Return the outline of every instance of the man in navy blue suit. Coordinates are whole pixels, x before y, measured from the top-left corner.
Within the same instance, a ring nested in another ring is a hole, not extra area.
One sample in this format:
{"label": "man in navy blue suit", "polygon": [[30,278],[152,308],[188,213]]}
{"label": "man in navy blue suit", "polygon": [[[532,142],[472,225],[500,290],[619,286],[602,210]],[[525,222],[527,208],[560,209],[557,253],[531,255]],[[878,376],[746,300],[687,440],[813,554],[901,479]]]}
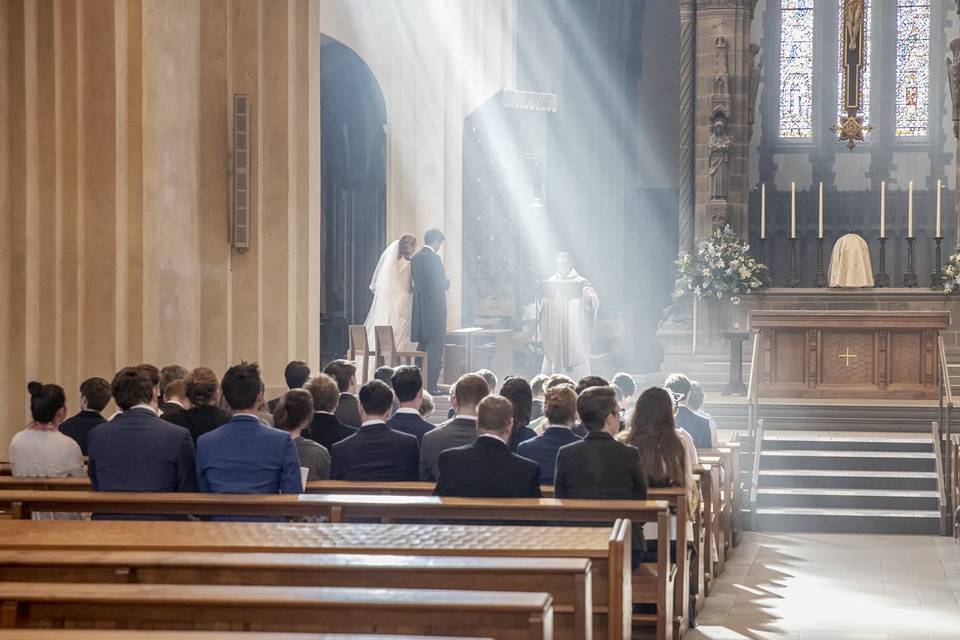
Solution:
{"label": "man in navy blue suit", "polygon": [[378,380],[373,380],[362,387],[359,393],[360,408],[363,424],[357,433],[333,445],[331,478],[335,480],[368,481],[416,481],[419,477],[419,443],[414,436],[391,429],[386,422],[392,410],[393,392],[386,384]]}
{"label": "man in navy blue suit", "polygon": [[198,439],[196,469],[199,488],[202,492],[257,494],[298,493],[303,492],[297,448],[289,433],[267,426],[260,421],[257,411],[263,400],[263,385],[257,364],[243,362],[230,368],[224,376],[221,385],[222,395],[235,414],[229,422],[203,435]]}
{"label": "man in navy blue suit", "polygon": [[[158,387],[141,367],[126,367],[116,374],[111,385],[112,395],[122,412],[111,421],[100,424],[90,431],[87,439],[89,458],[88,474],[95,491],[176,492],[196,492],[195,455],[193,441],[188,430],[161,419],[158,415]],[[127,519],[141,519],[136,516]]]}
{"label": "man in navy blue suit", "polygon": [[422,442],[423,435],[434,428],[434,425],[422,418],[419,413],[423,397],[423,380],[420,368],[412,365],[405,365],[397,368],[391,378],[391,382],[398,405],[396,412],[388,421],[388,425],[393,429],[416,437],[418,442]]}
{"label": "man in navy blue suit", "polygon": [[560,384],[546,390],[544,413],[548,420],[548,426],[541,435],[521,443],[518,447],[518,454],[538,463],[540,468],[540,484],[553,485],[558,451],[563,446],[583,440],[572,431],[576,418],[577,395],[574,387],[568,384]]}
{"label": "man in navy blue suit", "polygon": [[676,426],[686,431],[692,438],[697,449],[707,449],[712,448],[712,435],[709,420],[696,414],[686,405],[692,386],[691,382],[687,376],[681,373],[676,373],[669,375],[664,384],[665,387],[679,396],[679,404],[675,418]]}

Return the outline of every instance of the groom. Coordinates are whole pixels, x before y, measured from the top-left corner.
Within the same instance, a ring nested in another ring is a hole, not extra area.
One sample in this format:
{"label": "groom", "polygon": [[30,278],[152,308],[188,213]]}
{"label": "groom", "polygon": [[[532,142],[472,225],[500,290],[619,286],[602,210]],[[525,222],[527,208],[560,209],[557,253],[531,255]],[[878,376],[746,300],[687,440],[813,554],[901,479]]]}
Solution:
{"label": "groom", "polygon": [[433,394],[437,393],[437,386],[442,363],[447,321],[446,292],[449,288],[450,284],[446,276],[443,263],[438,253],[446,238],[441,230],[434,228],[427,231],[424,236],[424,247],[411,260],[411,269],[413,285],[411,340],[418,343],[418,349],[428,354],[428,391]]}

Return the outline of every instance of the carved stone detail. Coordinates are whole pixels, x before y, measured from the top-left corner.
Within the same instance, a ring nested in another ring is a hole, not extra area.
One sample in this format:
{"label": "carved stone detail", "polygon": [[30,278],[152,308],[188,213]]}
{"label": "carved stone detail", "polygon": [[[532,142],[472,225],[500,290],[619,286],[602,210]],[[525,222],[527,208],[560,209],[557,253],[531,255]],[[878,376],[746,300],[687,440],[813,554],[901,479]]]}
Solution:
{"label": "carved stone detail", "polygon": [[[960,138],[960,38],[950,41],[950,48],[954,58],[946,57],[948,79],[952,105],[952,117],[954,125],[954,133],[955,137]],[[958,0],[958,6],[960,6],[960,0]]]}
{"label": "carved stone detail", "polygon": [[757,99],[763,64],[757,57],[760,51],[760,46],[755,43],[751,43],[749,47],[751,62],[749,74],[748,105],[748,139],[752,138],[753,129],[754,127]]}
{"label": "carved stone detail", "polygon": [[712,125],[712,131],[709,143],[709,170],[711,190],[711,200],[726,200],[728,191],[728,168],[730,157],[731,138],[727,133],[726,117],[718,110],[714,115]]}

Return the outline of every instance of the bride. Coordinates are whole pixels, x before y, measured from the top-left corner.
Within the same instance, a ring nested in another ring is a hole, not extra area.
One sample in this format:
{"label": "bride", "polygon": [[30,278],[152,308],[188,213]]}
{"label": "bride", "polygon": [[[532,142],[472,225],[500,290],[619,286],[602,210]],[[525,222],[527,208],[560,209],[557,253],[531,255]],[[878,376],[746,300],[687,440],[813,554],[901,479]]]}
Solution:
{"label": "bride", "polygon": [[410,343],[412,315],[412,281],[410,259],[415,253],[417,241],[414,235],[404,233],[398,240],[389,245],[380,258],[370,285],[374,298],[365,323],[371,349],[375,343],[375,326],[393,326],[396,346],[399,351],[412,350],[416,347]]}

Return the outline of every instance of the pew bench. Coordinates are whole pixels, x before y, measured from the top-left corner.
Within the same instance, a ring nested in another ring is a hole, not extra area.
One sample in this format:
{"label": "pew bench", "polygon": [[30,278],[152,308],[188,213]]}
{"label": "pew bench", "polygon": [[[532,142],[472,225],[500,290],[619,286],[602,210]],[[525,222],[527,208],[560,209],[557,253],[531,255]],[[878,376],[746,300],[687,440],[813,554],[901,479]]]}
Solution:
{"label": "pew bench", "polygon": [[0,551],[0,582],[50,582],[286,586],[309,586],[543,592],[550,594],[554,603],[554,627],[556,640],[591,640],[593,621],[592,572],[591,561],[583,558],[512,558],[323,554],[249,553],[245,554],[190,552],[175,553],[112,551]]}
{"label": "pew bench", "polygon": [[311,587],[274,587],[223,585],[0,583],[0,628],[41,628],[53,626],[135,629],[276,631],[385,632],[450,635],[467,630],[501,640],[549,640],[553,638],[552,598],[546,593]]}
{"label": "pew bench", "polygon": [[426,636],[367,634],[287,633],[253,632],[160,631],[142,630],[96,630],[74,629],[28,629],[6,630],[0,629],[0,640],[493,640],[489,638],[468,637]]}
{"label": "pew bench", "polygon": [[[630,522],[619,519],[612,528],[520,526],[403,525],[393,524],[299,524],[192,522],[172,522],[0,521],[0,549],[12,551],[33,550],[204,552],[316,553],[320,552],[377,555],[465,556],[509,558],[585,558],[591,560],[593,571],[594,639],[622,640],[630,637]],[[672,598],[672,583],[658,579],[658,593]],[[668,638],[672,636],[672,626],[667,622],[658,625],[658,636]],[[666,554],[657,559],[664,578],[670,574]],[[665,503],[659,514],[666,530],[667,513]]]}

